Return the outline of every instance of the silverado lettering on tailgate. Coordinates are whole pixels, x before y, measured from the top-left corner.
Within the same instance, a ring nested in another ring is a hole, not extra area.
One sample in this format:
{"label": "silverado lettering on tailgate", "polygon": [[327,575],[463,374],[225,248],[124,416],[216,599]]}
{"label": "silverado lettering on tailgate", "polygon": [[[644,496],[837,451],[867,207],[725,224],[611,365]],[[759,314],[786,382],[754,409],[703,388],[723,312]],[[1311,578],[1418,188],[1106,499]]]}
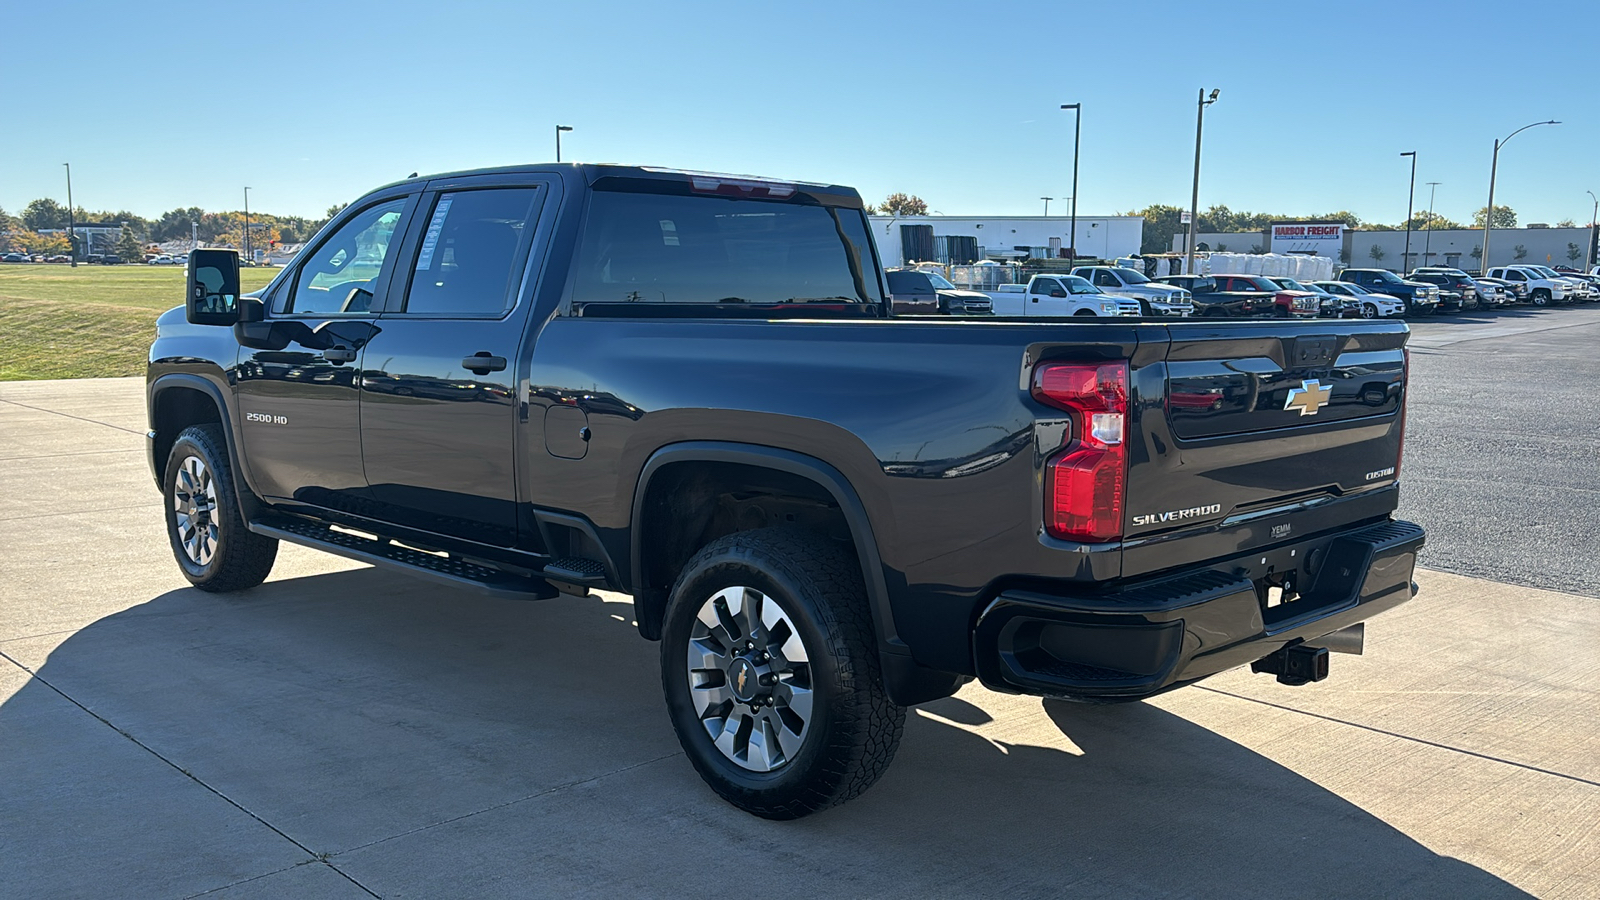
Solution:
{"label": "silverado lettering on tailgate", "polygon": [[1158,513],[1133,516],[1133,525],[1138,526],[1161,524],[1217,514],[1221,512],[1221,504],[1208,505]]}

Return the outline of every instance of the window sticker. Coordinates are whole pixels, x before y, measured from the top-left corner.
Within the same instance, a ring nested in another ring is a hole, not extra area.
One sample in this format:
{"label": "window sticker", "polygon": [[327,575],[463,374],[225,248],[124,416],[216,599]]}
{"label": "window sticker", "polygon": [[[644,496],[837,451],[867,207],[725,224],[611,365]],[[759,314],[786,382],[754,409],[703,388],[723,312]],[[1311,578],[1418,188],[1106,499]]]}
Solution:
{"label": "window sticker", "polygon": [[449,210],[454,198],[454,194],[448,194],[440,197],[426,233],[416,268],[420,271],[430,269],[436,247]]}

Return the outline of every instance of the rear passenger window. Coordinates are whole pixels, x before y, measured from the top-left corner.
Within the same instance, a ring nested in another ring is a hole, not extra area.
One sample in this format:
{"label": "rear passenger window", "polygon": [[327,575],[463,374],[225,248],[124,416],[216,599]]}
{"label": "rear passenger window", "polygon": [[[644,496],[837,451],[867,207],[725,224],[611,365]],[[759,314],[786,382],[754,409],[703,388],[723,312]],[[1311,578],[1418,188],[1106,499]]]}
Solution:
{"label": "rear passenger window", "polygon": [[498,316],[512,306],[522,267],[518,263],[525,260],[539,202],[538,190],[530,188],[476,190],[442,193],[437,197],[418,251],[403,309],[404,313],[449,316]]}
{"label": "rear passenger window", "polygon": [[596,190],[591,196],[581,245],[576,255],[571,300],[573,311],[583,316],[621,304],[706,304],[784,306],[817,303],[875,304],[883,302],[864,214],[858,209],[824,206],[795,201],[744,199],[711,195],[679,195]]}

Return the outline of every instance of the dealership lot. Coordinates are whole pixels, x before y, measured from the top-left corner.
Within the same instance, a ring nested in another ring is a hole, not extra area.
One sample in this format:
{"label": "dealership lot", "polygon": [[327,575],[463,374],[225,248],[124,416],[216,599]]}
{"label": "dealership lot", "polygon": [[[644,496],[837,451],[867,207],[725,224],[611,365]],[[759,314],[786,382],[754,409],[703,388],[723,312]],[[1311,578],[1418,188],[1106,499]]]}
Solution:
{"label": "dealership lot", "polygon": [[661,706],[654,646],[634,635],[624,597],[523,604],[486,600],[285,545],[272,581],[248,594],[217,597],[190,590],[173,567],[144,459],[141,379],[0,384],[0,846],[0,896],[363,896],[698,895],[731,876],[764,895],[1261,896],[1327,885],[1340,895],[1593,896],[1600,894],[1600,669],[1593,470],[1600,425],[1566,388],[1596,383],[1600,311],[1588,306],[1416,322],[1404,513],[1430,528],[1421,597],[1371,625],[1366,657],[1335,657],[1330,681],[1295,690],[1237,671],[1142,704],[1093,708],[994,694],[973,686],[911,714],[900,759],[877,787],[852,804],[797,823],[771,823],[740,814],[707,791],[681,754]]}

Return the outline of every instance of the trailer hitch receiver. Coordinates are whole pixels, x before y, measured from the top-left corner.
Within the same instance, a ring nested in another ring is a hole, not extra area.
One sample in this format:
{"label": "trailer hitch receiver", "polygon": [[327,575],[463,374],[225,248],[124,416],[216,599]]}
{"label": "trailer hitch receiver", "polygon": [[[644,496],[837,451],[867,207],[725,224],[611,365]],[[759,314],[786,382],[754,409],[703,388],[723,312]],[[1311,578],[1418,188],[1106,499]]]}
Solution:
{"label": "trailer hitch receiver", "polygon": [[1301,642],[1283,648],[1269,656],[1251,663],[1252,672],[1276,675],[1278,683],[1297,686],[1326,679],[1329,672],[1329,650],[1323,647],[1311,647]]}

